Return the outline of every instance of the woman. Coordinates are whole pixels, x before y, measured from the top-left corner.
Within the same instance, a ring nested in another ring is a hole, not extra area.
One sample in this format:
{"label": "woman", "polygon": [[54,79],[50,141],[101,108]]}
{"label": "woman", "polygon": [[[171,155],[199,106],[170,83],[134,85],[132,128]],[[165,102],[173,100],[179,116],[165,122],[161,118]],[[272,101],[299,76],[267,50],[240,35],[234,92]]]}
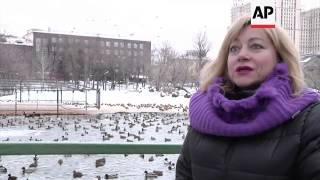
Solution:
{"label": "woman", "polygon": [[224,40],[217,59],[212,63],[207,65],[201,72],[200,90],[193,95],[190,102],[189,116],[190,120],[190,127],[177,162],[176,179],[181,180],[190,179],[201,180],[320,180],[320,111],[319,94],[306,88],[304,84],[303,74],[299,62],[299,55],[293,43],[281,27],[270,29],[259,29],[250,27],[250,18],[242,18],[231,27]]}

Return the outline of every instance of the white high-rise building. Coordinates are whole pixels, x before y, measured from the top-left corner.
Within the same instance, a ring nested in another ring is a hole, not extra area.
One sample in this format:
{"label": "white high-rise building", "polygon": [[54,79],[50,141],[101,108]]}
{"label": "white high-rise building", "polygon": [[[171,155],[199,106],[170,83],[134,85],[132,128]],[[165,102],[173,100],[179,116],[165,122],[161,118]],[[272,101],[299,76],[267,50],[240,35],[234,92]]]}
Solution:
{"label": "white high-rise building", "polygon": [[[299,48],[300,42],[300,21],[301,7],[300,0],[275,0],[275,6],[276,8],[275,13],[276,23],[280,25],[289,33],[289,35],[293,41],[296,45],[297,48]],[[251,5],[250,1],[240,0],[233,0],[233,6],[231,10],[231,19],[232,23],[242,16],[250,16],[250,11]]]}
{"label": "white high-rise building", "polygon": [[301,34],[300,53],[301,55],[316,54],[320,54],[320,7],[313,9],[301,13]]}
{"label": "white high-rise building", "polygon": [[238,18],[245,16],[250,16],[250,2],[248,0],[244,1],[246,0],[233,0],[233,6],[231,10],[231,23],[235,22]]}

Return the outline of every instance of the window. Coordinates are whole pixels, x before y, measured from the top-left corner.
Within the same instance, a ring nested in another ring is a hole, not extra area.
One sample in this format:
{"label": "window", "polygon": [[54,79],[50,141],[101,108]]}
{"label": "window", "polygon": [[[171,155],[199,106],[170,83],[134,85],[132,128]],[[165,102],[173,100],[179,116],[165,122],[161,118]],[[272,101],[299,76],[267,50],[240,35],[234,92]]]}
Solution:
{"label": "window", "polygon": [[143,49],[143,45],[144,44],[140,43],[140,49]]}
{"label": "window", "polygon": [[106,49],[106,54],[109,55],[110,55],[110,50],[108,49]]}
{"label": "window", "polygon": [[56,46],[51,46],[51,48],[52,52],[56,52]]}
{"label": "window", "polygon": [[54,37],[51,38],[52,43],[56,43],[57,39]]}
{"label": "window", "polygon": [[102,47],[106,46],[105,45],[105,42],[104,41],[100,41],[101,48]]}
{"label": "window", "polygon": [[59,38],[59,43],[63,43],[63,38]]}
{"label": "window", "polygon": [[137,51],[135,51],[133,52],[134,56],[137,56]]}
{"label": "window", "polygon": [[118,47],[118,42],[114,42],[114,47]]}
{"label": "window", "polygon": [[128,43],[127,45],[128,49],[131,49],[131,43]]}
{"label": "window", "polygon": [[123,48],[124,48],[124,42],[120,42],[120,47]]}
{"label": "window", "polygon": [[140,56],[143,56],[144,53],[142,52],[144,51],[140,51]]}
{"label": "window", "polygon": [[131,51],[128,51],[128,56],[131,56],[132,55]]}
{"label": "window", "polygon": [[36,38],[36,44],[41,44],[41,38]]}
{"label": "window", "polygon": [[43,40],[43,44],[45,47],[48,43],[48,39],[42,39]]}
{"label": "window", "polygon": [[73,44],[73,40],[74,42],[73,38],[69,38],[68,41],[69,44]]}
{"label": "window", "polygon": [[89,42],[86,38],[84,41],[85,45],[88,45],[89,43]]}
{"label": "window", "polygon": [[106,41],[106,46],[109,47],[110,47],[110,41]]}
{"label": "window", "polygon": [[137,49],[137,43],[134,43],[134,49]]}
{"label": "window", "polygon": [[41,43],[41,39],[40,38],[36,38],[36,51],[39,52],[40,51]]}

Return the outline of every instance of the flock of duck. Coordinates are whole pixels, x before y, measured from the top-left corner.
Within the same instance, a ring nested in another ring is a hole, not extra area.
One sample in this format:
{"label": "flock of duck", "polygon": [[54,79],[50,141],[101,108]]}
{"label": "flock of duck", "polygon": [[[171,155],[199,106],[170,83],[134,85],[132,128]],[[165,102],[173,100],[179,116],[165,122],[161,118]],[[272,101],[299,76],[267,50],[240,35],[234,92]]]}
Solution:
{"label": "flock of duck", "polygon": [[[63,116],[59,117],[51,116],[29,115],[25,114],[19,118],[11,116],[1,116],[0,128],[8,130],[13,127],[34,132],[46,132],[45,137],[40,134],[31,134],[31,136],[21,136],[7,137],[0,139],[3,141],[9,141],[13,142],[26,141],[75,141],[86,142],[97,141],[117,143],[128,142],[126,143],[143,141],[150,143],[168,143],[173,142],[178,143],[182,143],[186,133],[188,124],[188,118],[186,113],[159,113],[155,112],[149,113],[125,113],[124,112],[109,114],[101,114],[94,116]],[[35,155],[31,164],[27,167],[21,167],[21,175],[34,173],[37,169],[39,157]],[[155,170],[142,172],[146,179],[162,176],[166,172],[156,169]],[[116,173],[108,173],[103,175],[97,175],[95,179],[114,179],[122,176]],[[170,161],[164,156],[162,160],[168,171],[174,170],[175,166],[174,162]],[[17,179],[17,177],[12,175],[3,165],[0,165],[0,173],[4,174],[8,174],[8,179]],[[103,167],[108,160],[104,157],[96,160],[95,168]],[[72,173],[72,178],[80,178],[84,175],[81,169],[74,169]],[[157,157],[166,155],[157,154],[147,158],[148,163],[154,161]],[[65,161],[60,158],[56,163],[61,166]],[[145,154],[138,155],[145,160]]]}

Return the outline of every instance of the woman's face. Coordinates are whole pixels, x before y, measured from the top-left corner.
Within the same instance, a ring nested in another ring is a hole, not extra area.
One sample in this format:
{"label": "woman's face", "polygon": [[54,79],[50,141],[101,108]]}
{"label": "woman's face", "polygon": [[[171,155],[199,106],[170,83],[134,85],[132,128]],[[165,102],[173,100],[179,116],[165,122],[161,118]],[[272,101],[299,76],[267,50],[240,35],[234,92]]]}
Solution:
{"label": "woman's face", "polygon": [[272,43],[265,33],[261,29],[246,27],[240,34],[238,38],[231,42],[229,49],[227,65],[228,67],[228,75],[231,81],[241,88],[245,89],[256,88],[260,83],[264,81],[267,76],[271,73],[278,60],[277,53]]}

